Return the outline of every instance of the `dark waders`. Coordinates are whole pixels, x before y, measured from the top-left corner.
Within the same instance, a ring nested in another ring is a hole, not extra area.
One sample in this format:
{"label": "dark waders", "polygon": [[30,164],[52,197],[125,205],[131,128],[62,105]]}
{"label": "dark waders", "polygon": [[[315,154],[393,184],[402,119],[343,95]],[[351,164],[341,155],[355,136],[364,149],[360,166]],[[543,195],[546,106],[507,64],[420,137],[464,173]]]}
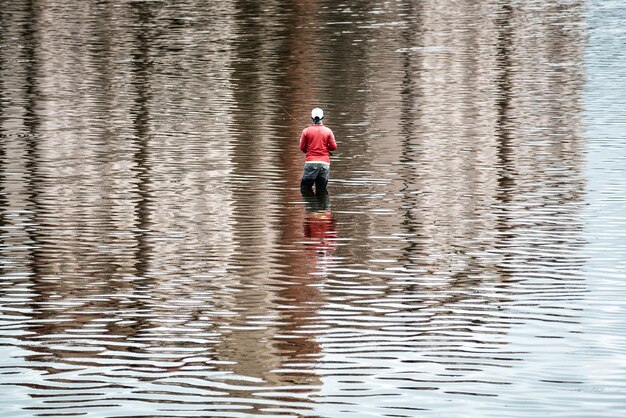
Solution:
{"label": "dark waders", "polygon": [[313,185],[315,185],[316,191],[319,192],[326,189],[328,184],[330,167],[328,164],[318,163],[305,163],[304,167],[303,176],[301,182],[301,191],[308,191],[312,189]]}

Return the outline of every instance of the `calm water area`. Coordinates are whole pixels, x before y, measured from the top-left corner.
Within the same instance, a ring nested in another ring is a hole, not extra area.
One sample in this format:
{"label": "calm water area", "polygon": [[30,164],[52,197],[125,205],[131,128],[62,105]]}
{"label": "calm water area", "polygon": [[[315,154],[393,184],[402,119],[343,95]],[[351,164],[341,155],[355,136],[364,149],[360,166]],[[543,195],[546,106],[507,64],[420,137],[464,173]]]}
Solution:
{"label": "calm water area", "polygon": [[[626,415],[626,6],[622,0],[320,0],[120,1],[0,0],[0,416],[5,417],[568,417],[617,417]],[[304,159],[297,142],[313,107],[320,106],[337,140],[327,195],[302,195],[299,185]]]}

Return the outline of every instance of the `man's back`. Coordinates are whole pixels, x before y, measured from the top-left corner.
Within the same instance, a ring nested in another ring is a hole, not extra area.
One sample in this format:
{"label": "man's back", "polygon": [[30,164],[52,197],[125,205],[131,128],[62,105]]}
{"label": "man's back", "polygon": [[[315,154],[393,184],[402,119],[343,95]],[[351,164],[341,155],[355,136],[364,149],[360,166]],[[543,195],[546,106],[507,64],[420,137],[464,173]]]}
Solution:
{"label": "man's back", "polygon": [[333,133],[329,128],[321,124],[312,124],[303,130],[300,141],[300,147],[302,151],[306,153],[306,161],[318,161],[330,163],[330,151],[336,150],[337,146]]}

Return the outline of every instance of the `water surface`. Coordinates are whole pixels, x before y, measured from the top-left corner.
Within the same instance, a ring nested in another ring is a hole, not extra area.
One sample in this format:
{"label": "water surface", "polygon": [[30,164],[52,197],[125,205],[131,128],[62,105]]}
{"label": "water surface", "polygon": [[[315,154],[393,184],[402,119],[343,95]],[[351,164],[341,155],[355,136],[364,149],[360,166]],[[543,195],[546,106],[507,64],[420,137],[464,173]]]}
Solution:
{"label": "water surface", "polygon": [[[80,2],[16,0],[0,7],[0,410],[4,416],[152,417],[156,416],[465,417],[613,417],[626,411],[625,353],[626,179],[624,8],[620,1],[360,1]],[[302,195],[299,188],[303,159],[297,144],[312,107],[321,106],[340,146],[333,158],[329,194]]]}

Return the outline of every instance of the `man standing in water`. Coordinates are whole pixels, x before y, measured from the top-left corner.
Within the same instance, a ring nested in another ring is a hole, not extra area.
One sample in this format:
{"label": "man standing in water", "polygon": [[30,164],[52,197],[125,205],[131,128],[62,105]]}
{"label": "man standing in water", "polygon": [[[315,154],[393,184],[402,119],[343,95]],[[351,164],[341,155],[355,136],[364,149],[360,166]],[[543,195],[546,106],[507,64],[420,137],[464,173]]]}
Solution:
{"label": "man standing in water", "polygon": [[329,177],[330,165],[330,151],[337,150],[337,145],[333,133],[330,129],[323,125],[322,120],[324,116],[322,109],[316,108],[311,111],[312,124],[303,130],[300,140],[300,149],[306,154],[306,158],[301,185],[301,191],[310,191],[315,183],[316,193],[326,189]]}

